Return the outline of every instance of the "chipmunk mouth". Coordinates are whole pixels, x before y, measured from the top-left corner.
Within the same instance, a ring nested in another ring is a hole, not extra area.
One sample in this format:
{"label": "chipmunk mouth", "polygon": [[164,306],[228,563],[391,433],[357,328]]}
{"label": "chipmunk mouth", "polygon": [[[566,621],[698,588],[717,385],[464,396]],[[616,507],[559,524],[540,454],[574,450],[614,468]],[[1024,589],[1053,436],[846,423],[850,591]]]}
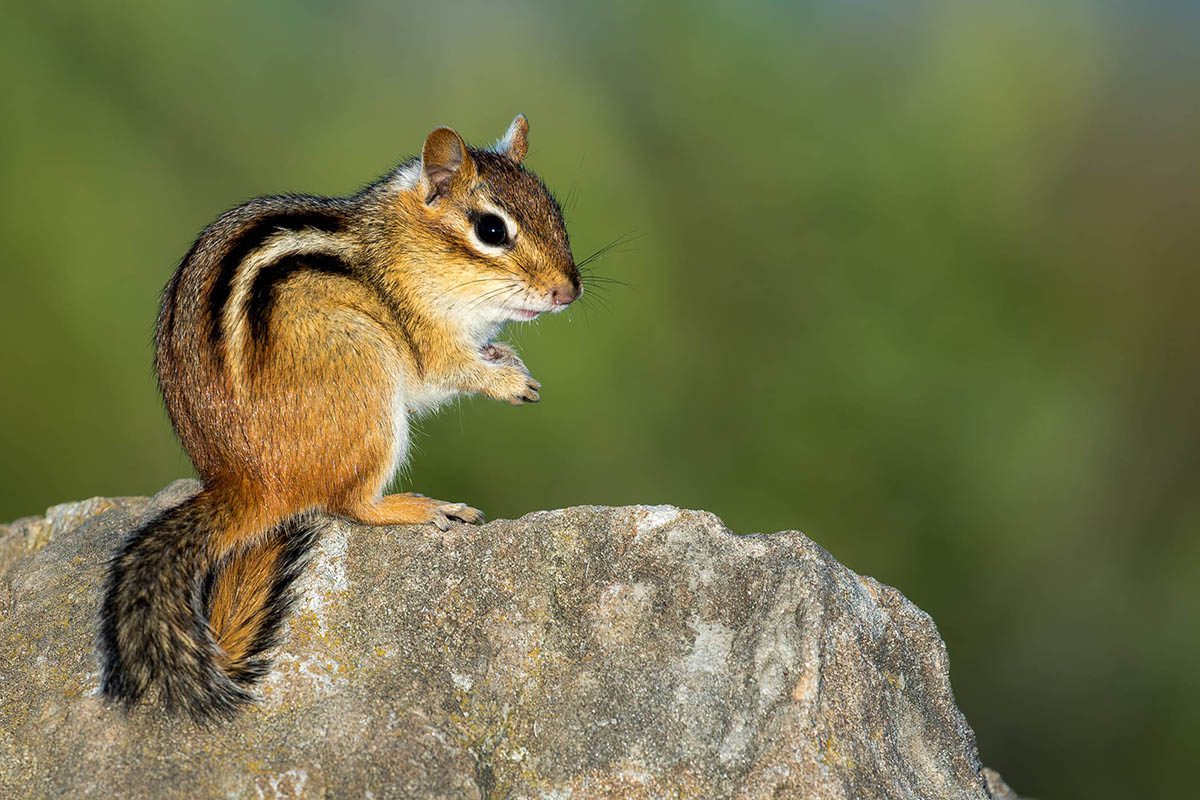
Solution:
{"label": "chipmunk mouth", "polygon": [[508,310],[512,319],[520,321],[530,321],[537,318],[543,312],[539,310],[524,308],[510,308]]}

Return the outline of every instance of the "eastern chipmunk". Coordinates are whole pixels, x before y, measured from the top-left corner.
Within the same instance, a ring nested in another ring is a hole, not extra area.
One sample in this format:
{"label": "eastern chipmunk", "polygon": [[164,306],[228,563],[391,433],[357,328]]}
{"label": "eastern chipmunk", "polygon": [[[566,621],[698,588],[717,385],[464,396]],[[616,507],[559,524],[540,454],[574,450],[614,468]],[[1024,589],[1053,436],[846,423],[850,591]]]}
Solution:
{"label": "eastern chipmunk", "polygon": [[351,198],[288,195],[255,199],[222,215],[202,232],[165,287],[156,329],[155,369],[172,424],[204,484],[199,494],[149,520],[130,535],[111,561],[100,621],[103,696],[131,707],[153,686],[167,706],[202,720],[229,716],[254,697],[250,690],[270,667],[264,653],[275,644],[290,604],[291,586],[318,534],[312,511],[324,511],[373,525],[479,523],[483,514],[468,505],[381,491],[407,458],[410,416],[430,411],[460,393],[479,393],[515,404],[538,401],[540,386],[511,347],[493,340],[505,322],[561,311],[583,293],[560,208],[541,181],[521,164],[527,152],[528,122],[519,115],[492,149],[470,148],[454,130],[437,127],[426,139],[421,152]]}

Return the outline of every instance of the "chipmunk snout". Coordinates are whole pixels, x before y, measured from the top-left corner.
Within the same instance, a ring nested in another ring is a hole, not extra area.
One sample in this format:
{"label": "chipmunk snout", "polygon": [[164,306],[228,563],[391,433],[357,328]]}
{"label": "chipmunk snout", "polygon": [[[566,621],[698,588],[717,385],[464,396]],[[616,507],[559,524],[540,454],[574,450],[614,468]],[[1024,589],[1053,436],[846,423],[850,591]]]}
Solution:
{"label": "chipmunk snout", "polygon": [[551,302],[557,307],[568,305],[577,299],[581,292],[577,278],[573,281],[565,281],[553,287],[550,291]]}
{"label": "chipmunk snout", "polygon": [[565,306],[576,300],[577,294],[573,286],[564,283],[551,289],[550,293],[552,302],[556,306]]}

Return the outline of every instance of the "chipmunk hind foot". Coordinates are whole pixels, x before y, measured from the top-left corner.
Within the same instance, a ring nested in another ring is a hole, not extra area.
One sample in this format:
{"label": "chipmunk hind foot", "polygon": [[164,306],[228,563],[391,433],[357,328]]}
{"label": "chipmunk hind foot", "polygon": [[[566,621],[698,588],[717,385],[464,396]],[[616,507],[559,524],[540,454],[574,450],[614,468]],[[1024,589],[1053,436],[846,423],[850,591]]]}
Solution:
{"label": "chipmunk hind foot", "polygon": [[462,503],[448,502],[413,493],[388,494],[376,500],[361,503],[345,511],[346,515],[368,525],[403,525],[432,523],[441,530],[447,530],[453,523],[481,524],[485,518],[482,511]]}

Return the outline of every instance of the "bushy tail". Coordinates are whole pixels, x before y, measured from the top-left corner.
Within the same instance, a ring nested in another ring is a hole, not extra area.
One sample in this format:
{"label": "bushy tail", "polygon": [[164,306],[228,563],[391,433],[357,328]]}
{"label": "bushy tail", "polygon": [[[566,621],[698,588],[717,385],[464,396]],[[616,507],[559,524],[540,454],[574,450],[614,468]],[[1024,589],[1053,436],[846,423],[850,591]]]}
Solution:
{"label": "bushy tail", "polygon": [[230,717],[243,705],[255,699],[249,688],[269,669],[264,653],[275,644],[292,602],[292,584],[301,571],[319,530],[312,520],[300,516],[282,523],[253,545],[218,558],[213,546],[228,525],[227,512],[211,493],[204,491],[173,508],[166,510],[133,531],[111,561],[100,618],[101,689],[103,696],[126,707],[135,705],[151,687],[157,688],[162,701],[170,710],[183,710],[199,721]]}

